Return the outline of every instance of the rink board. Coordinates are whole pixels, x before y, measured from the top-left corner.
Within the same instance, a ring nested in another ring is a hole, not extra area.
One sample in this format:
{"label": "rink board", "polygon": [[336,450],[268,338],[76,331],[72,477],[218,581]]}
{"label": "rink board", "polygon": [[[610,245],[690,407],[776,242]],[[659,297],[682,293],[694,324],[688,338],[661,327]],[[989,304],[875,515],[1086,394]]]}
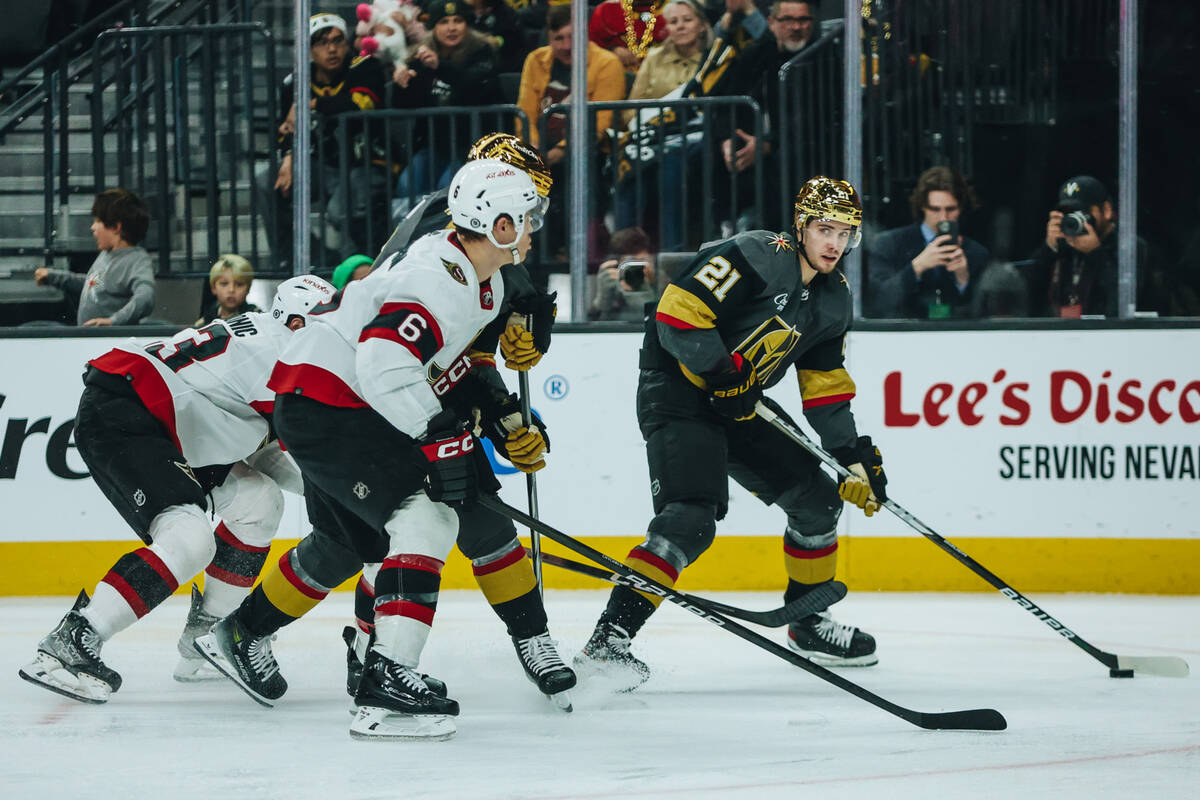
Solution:
{"label": "rink board", "polygon": [[[859,390],[853,406],[859,431],[873,436],[884,456],[891,497],[1014,586],[1027,591],[1099,591],[1200,594],[1200,368],[1196,359],[1200,330],[855,332],[850,336],[846,362]],[[94,583],[116,558],[133,546],[133,537],[87,476],[70,436],[83,363],[116,343],[106,339],[0,339],[0,419],[4,438],[0,461],[0,594],[67,594]],[[634,414],[638,334],[559,334],[550,353],[532,373],[533,406],[547,422],[552,442],[549,468],[537,474],[541,514],[548,523],[619,557],[638,541],[652,512],[643,449]],[[857,590],[991,590],[980,579],[887,513],[868,520],[853,508],[842,514],[839,576]],[[780,583],[782,516],[735,486],[714,548],[684,574],[683,586],[694,589],[772,589]],[[279,546],[307,530],[301,500],[289,496]],[[524,506],[524,477],[498,463],[506,501]],[[797,382],[788,375],[769,393],[799,417]],[[473,585],[465,561],[452,556],[445,577],[449,588]],[[550,586],[594,587],[587,579],[548,570]]]}

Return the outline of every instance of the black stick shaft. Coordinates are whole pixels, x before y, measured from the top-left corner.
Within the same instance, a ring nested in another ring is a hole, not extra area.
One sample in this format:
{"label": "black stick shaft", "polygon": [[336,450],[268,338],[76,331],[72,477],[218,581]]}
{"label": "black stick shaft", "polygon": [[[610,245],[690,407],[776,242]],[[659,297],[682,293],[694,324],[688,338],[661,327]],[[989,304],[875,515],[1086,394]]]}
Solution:
{"label": "black stick shaft", "polygon": [[495,496],[484,495],[479,498],[480,503],[522,525],[536,529],[547,538],[608,568],[628,581],[627,585],[640,591],[660,596],[669,601],[837,687],[916,726],[927,729],[1002,730],[1008,726],[1003,716],[995,709],[978,709],[954,712],[919,712],[895,704],[742,626],[719,613],[703,600],[692,596],[684,597],[671,589],[636,572],[620,562],[505,503]]}
{"label": "black stick shaft", "polygon": [[[530,530],[531,542],[531,556],[533,563],[534,574],[539,594],[543,594],[542,556],[539,532],[531,526]],[[529,380],[527,371],[520,371],[518,377],[519,399],[523,424],[527,427],[531,424],[532,416],[529,393]],[[534,473],[526,473],[526,480],[527,498],[530,516],[534,518],[539,517],[539,511],[536,482],[536,477]]]}

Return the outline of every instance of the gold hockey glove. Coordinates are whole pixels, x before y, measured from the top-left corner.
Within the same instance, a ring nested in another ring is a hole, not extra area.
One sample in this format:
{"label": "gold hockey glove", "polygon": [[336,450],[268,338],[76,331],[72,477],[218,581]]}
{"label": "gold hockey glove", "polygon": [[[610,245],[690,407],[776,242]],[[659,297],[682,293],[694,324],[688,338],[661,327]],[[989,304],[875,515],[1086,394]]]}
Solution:
{"label": "gold hockey glove", "polygon": [[516,322],[510,317],[510,321],[502,333],[499,340],[499,347],[507,368],[517,371],[527,371],[531,369],[541,360],[543,353],[535,346],[533,334],[524,326],[523,322]]}
{"label": "gold hockey glove", "polygon": [[852,446],[832,451],[835,458],[853,474],[840,483],[838,490],[839,495],[843,500],[861,508],[868,518],[878,511],[883,501],[887,500],[886,489],[887,479],[882,466],[882,458],[879,450],[868,436],[860,436]]}

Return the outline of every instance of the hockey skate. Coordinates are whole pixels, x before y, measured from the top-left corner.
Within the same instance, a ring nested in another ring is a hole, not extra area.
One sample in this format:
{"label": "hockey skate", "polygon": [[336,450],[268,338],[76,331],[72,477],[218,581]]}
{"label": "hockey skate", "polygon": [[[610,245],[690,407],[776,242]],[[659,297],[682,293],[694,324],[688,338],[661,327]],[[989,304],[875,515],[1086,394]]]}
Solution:
{"label": "hockey skate", "polygon": [[271,707],[287,691],[287,683],[281,674],[271,648],[272,636],[255,637],[238,622],[235,614],[218,621],[208,633],[195,637],[194,648],[214,667],[237,684],[254,700],[264,706]]}
{"label": "hockey skate", "polygon": [[194,583],[191,588],[191,604],[183,631],[177,643],[180,658],[172,674],[176,681],[188,683],[217,680],[223,678],[222,674],[210,665],[197,651],[194,645],[195,640],[198,636],[208,633],[219,618],[203,611],[203,595]]}
{"label": "hockey skate", "polygon": [[823,611],[788,625],[788,648],[822,666],[871,666],[878,662],[875,640],[872,636],[852,626],[840,624],[833,620],[828,611]]}
{"label": "hockey skate", "polygon": [[614,623],[601,621],[597,626],[588,642],[574,660],[575,666],[582,674],[609,685],[613,692],[631,692],[650,679],[650,669],[647,664],[630,653],[631,638],[625,630]]}
{"label": "hockey skate", "polygon": [[[352,698],[356,696],[358,686],[361,680],[362,670],[362,661],[359,655],[358,646],[358,630],[351,626],[346,626],[343,630],[342,637],[347,646],[347,693]],[[426,674],[420,673],[421,678],[433,694],[445,698],[448,691],[445,682]],[[368,651],[373,641],[373,637],[368,639],[364,636],[364,652]],[[353,706],[350,713],[356,713],[357,707]]]}
{"label": "hockey skate", "polygon": [[90,599],[85,591],[81,591],[73,607],[39,644],[36,660],[19,669],[19,677],[49,690],[82,702],[97,704],[105,703],[111,694],[120,688],[122,680],[118,673],[105,665],[99,657],[103,642],[99,634],[79,611],[89,604]]}
{"label": "hockey skate", "polygon": [[544,632],[535,636],[524,638],[513,637],[513,643],[522,666],[529,680],[538,686],[539,690],[547,696],[556,707],[567,712],[573,711],[568,690],[576,685],[577,679],[574,671],[563,663],[548,632]]}
{"label": "hockey skate", "polygon": [[367,653],[355,700],[358,709],[349,729],[352,738],[438,741],[451,738],[456,732],[456,726],[452,718],[459,713],[458,702],[432,693],[420,674],[385,657],[373,649]]}

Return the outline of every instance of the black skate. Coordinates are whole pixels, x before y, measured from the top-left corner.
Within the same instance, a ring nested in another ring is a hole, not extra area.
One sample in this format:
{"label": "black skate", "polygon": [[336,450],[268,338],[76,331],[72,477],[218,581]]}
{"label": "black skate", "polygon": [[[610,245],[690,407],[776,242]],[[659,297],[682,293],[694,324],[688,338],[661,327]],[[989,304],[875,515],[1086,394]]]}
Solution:
{"label": "black skate", "polygon": [[271,648],[272,636],[256,637],[237,621],[236,612],[214,624],[210,632],[197,637],[194,643],[195,649],[218,670],[233,681],[254,700],[264,706],[270,707],[287,691],[287,683],[281,674]]}
{"label": "black skate", "polygon": [[456,701],[432,693],[420,674],[385,657],[372,648],[367,654],[355,699],[358,711],[350,726],[350,735],[355,738],[373,739],[444,740],[453,736],[457,730],[452,718],[458,715],[459,707]]}
{"label": "black skate", "polygon": [[99,634],[79,611],[89,604],[90,599],[85,591],[81,591],[73,607],[53,630],[39,642],[37,656],[34,661],[19,669],[19,677],[56,693],[87,703],[104,704],[111,694],[120,688],[122,680],[118,673],[105,665],[99,657],[103,641]]}
{"label": "black skate", "polygon": [[876,644],[872,636],[852,626],[840,624],[833,620],[828,612],[820,612],[789,625],[787,645],[790,649],[823,666],[869,666],[877,663]]}
{"label": "black skate", "polygon": [[591,637],[574,661],[576,668],[612,686],[612,691],[625,692],[632,691],[644,683],[650,676],[650,669],[647,664],[630,653],[631,638],[625,630],[614,623],[602,621],[598,624]]}
{"label": "black skate", "polygon": [[[358,638],[358,630],[352,626],[346,626],[343,631],[342,637],[347,646],[347,692],[351,698],[355,697],[362,673],[362,663],[357,646]],[[443,698],[447,696],[447,688],[445,682],[421,672],[420,676],[431,692]],[[370,649],[374,640],[373,635],[365,641],[364,652]],[[351,710],[354,713],[356,707]]]}
{"label": "black skate", "polygon": [[576,685],[577,679],[574,671],[563,663],[547,631],[537,635],[526,638],[513,637],[513,643],[522,666],[528,678],[561,710],[571,712],[572,708],[568,690]]}
{"label": "black skate", "polygon": [[222,674],[212,667],[197,651],[194,645],[195,640],[198,636],[208,633],[219,618],[203,611],[203,595],[194,583],[191,588],[191,604],[183,631],[177,643],[180,659],[173,672],[174,680],[181,682],[197,682],[222,679]]}

